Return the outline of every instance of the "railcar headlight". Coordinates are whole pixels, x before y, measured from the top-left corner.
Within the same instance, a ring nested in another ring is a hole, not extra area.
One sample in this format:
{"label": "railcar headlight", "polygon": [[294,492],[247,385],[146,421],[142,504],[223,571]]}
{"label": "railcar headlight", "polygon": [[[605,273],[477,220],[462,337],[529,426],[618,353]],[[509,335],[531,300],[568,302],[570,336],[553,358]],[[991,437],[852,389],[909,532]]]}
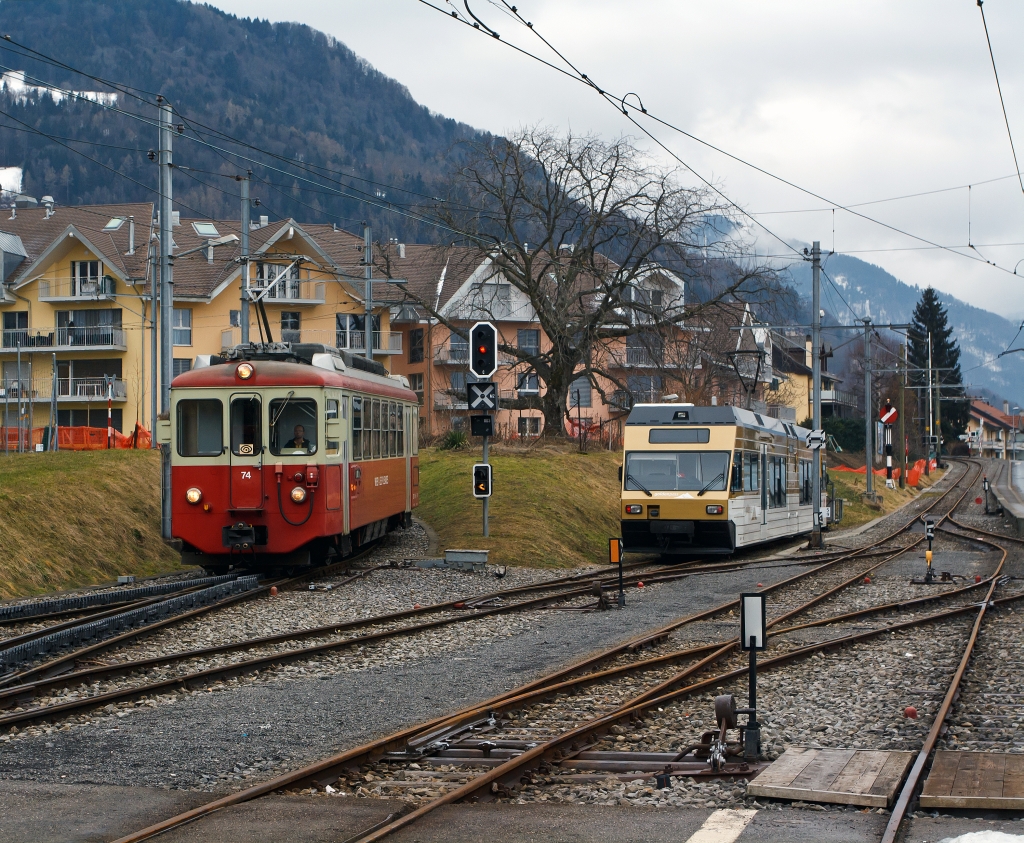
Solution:
{"label": "railcar headlight", "polygon": [[724,511],[724,507],[721,505],[707,505],[706,508],[706,513],[710,515],[721,515]]}
{"label": "railcar headlight", "polygon": [[203,496],[202,491],[196,487],[190,487],[186,493],[186,498],[189,503],[194,505],[200,503]]}
{"label": "railcar headlight", "polygon": [[236,374],[239,379],[244,380],[250,379],[254,373],[254,368],[249,362],[243,362],[238,365],[236,369]]}
{"label": "railcar headlight", "polygon": [[643,510],[642,505],[628,505],[624,508],[627,514],[641,514]]}
{"label": "railcar headlight", "polygon": [[302,487],[296,486],[291,490],[290,496],[294,503],[301,504],[306,500],[307,494],[306,490]]}

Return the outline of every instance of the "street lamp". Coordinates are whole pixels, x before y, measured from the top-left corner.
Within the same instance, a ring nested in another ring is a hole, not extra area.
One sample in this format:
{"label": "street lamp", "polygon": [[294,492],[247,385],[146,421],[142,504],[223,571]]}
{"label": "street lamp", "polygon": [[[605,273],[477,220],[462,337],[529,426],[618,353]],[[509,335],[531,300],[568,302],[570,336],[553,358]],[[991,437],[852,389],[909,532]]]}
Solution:
{"label": "street lamp", "polygon": [[1015,405],[1012,409],[1013,413],[1012,417],[1013,427],[1013,447],[1012,451],[1013,455],[1011,459],[1016,460],[1016,446],[1018,427],[1018,419],[1021,408]]}

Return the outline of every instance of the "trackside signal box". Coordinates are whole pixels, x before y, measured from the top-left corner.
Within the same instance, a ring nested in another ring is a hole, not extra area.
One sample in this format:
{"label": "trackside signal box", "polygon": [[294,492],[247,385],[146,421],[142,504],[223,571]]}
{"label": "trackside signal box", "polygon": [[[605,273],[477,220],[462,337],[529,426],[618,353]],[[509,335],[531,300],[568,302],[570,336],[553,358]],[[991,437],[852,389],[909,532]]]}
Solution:
{"label": "trackside signal box", "polygon": [[492,468],[490,464],[482,463],[473,465],[473,494],[475,498],[481,499],[490,497],[492,493]]}

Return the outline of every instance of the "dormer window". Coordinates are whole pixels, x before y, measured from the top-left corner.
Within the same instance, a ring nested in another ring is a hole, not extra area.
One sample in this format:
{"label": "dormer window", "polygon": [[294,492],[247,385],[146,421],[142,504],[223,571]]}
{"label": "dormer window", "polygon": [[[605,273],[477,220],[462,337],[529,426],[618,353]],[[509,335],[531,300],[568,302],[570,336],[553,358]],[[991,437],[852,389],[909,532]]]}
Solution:
{"label": "dormer window", "polygon": [[71,263],[72,275],[72,296],[96,296],[100,291],[100,263],[97,259],[89,261],[75,261]]}

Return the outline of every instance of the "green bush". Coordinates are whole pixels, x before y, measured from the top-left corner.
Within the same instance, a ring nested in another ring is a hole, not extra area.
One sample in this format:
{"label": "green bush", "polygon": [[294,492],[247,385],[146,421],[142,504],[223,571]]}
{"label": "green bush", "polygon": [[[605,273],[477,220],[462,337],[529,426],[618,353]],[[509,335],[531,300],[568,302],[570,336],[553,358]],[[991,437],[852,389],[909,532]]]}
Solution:
{"label": "green bush", "polygon": [[465,432],[453,430],[450,430],[444,437],[439,445],[437,446],[439,450],[446,451],[456,451],[465,448],[468,444],[468,438]]}
{"label": "green bush", "polygon": [[823,428],[827,434],[833,436],[843,451],[864,452],[864,435],[865,423],[863,419],[841,418],[830,417],[823,419]]}

